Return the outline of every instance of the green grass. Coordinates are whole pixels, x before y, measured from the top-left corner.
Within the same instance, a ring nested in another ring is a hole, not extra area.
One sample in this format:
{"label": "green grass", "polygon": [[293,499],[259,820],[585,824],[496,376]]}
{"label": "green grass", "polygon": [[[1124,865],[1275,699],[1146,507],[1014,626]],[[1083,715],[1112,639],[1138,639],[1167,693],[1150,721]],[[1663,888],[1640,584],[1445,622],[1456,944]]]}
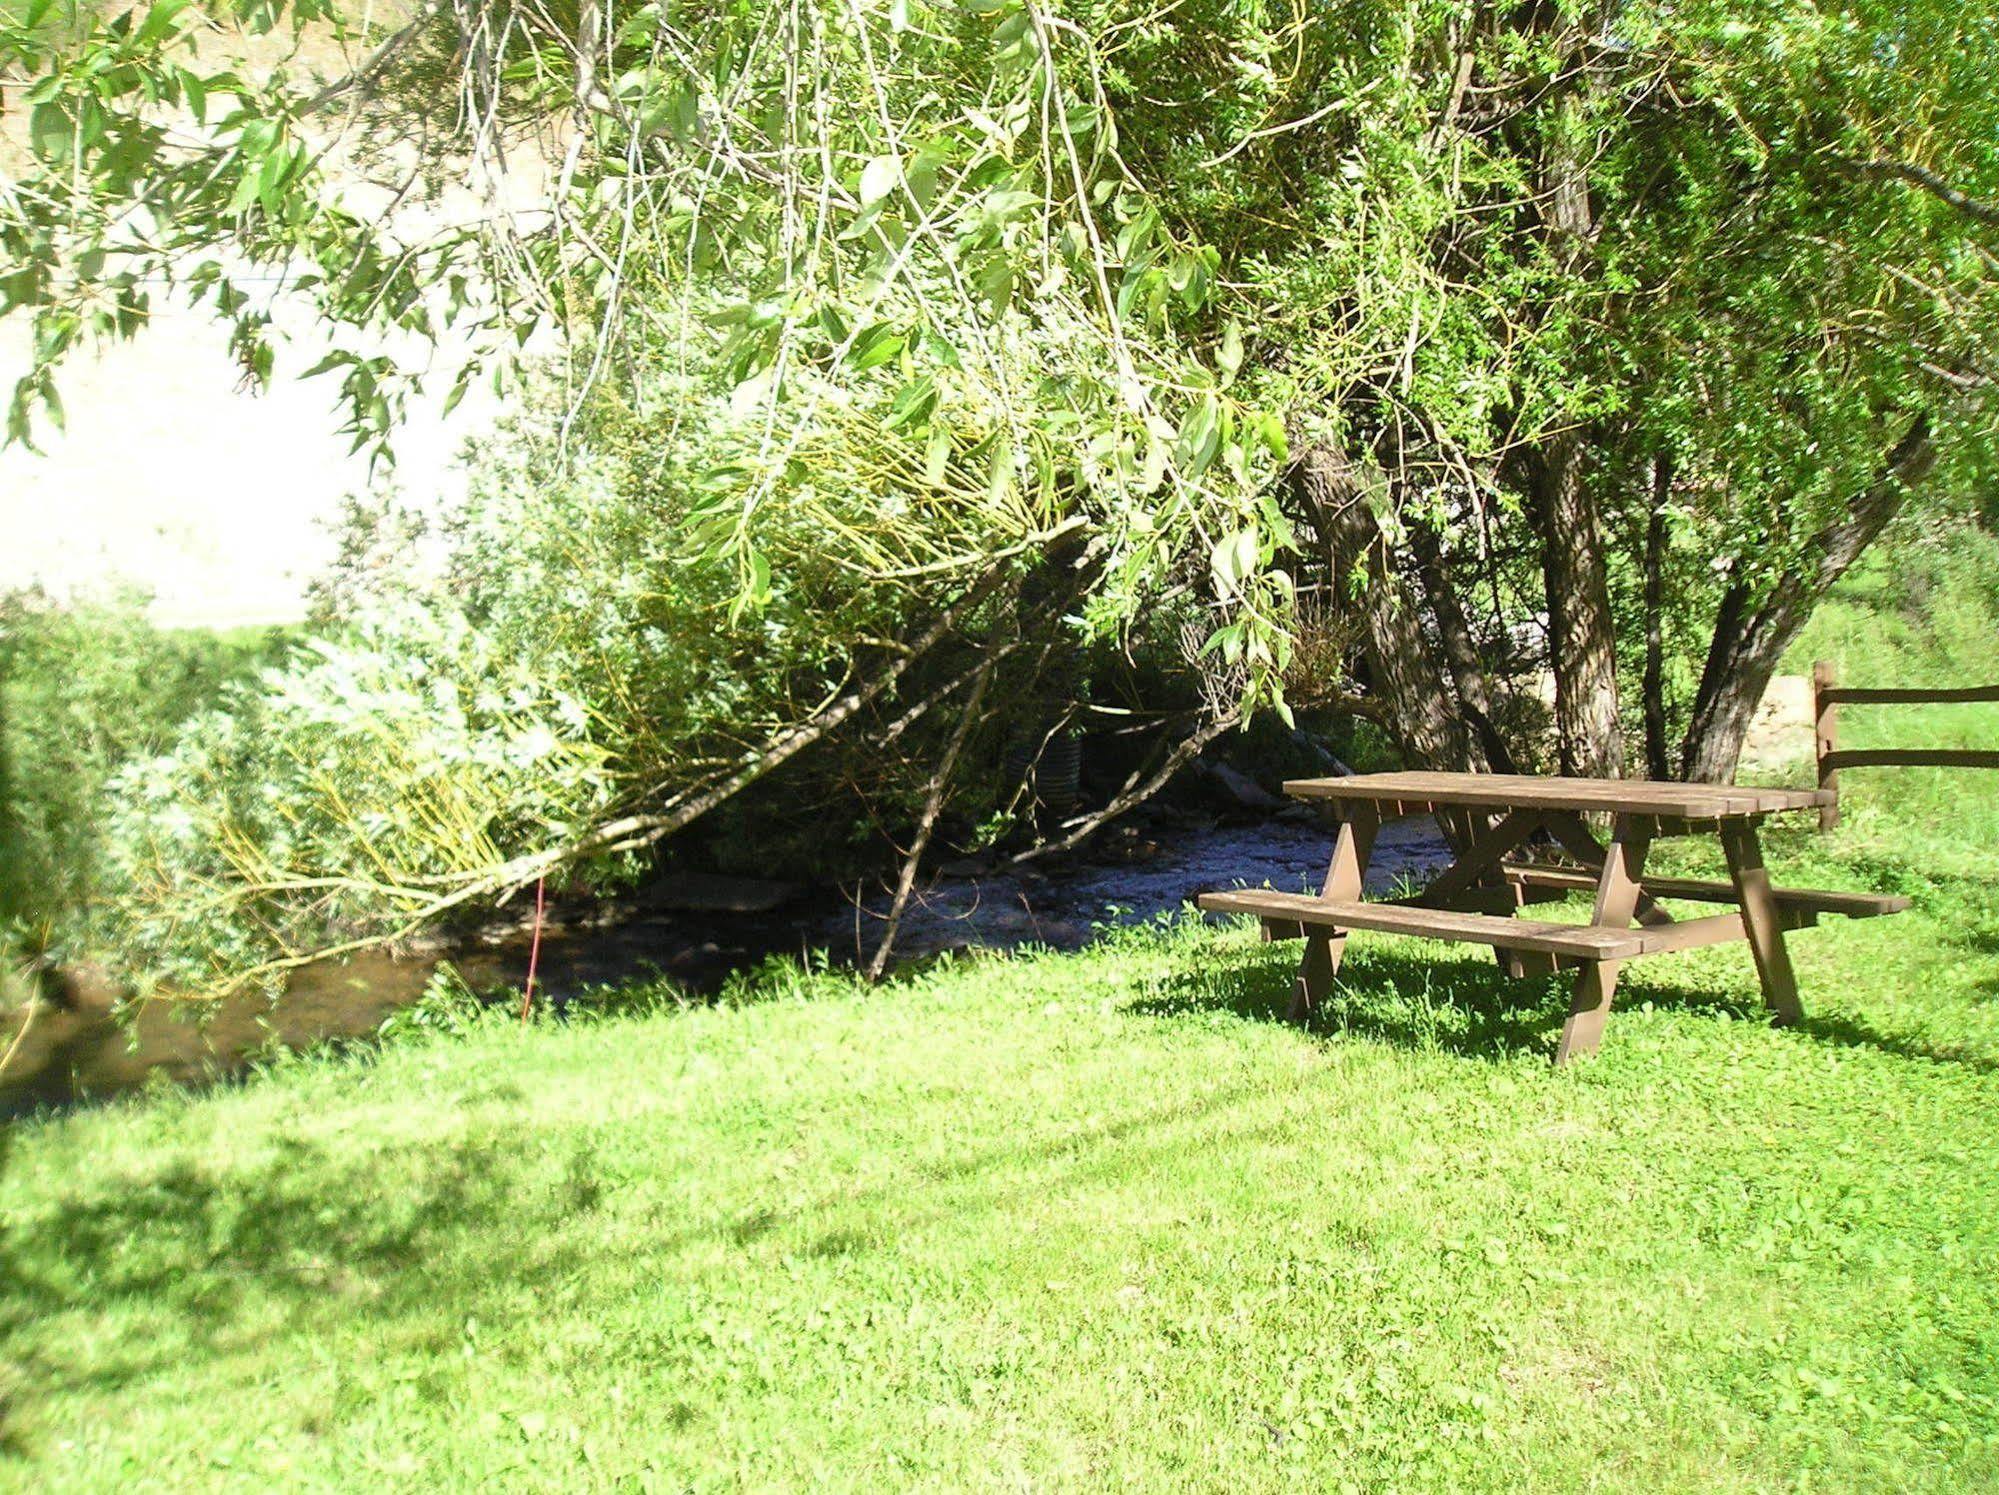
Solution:
{"label": "green grass", "polygon": [[[1296,946],[1259,946],[1246,928],[1141,930],[1084,954],[959,963],[871,994],[835,977],[770,973],[744,1001],[521,1030],[497,1020],[360,1057],[303,1059],[206,1096],[168,1093],[16,1128],[0,1191],[0,1481],[20,1488],[1273,1488],[1968,1489],[1999,1487],[1999,859],[1999,775],[1852,776],[1846,826],[1827,839],[1800,825],[1770,837],[1772,865],[1800,881],[1909,891],[1913,913],[1793,936],[1809,1023],[1769,1029],[1740,946],[1630,966],[1602,1055],[1557,1073],[1546,1061],[1565,998],[1556,983],[1505,983],[1483,955],[1358,936],[1321,1027],[1305,1034],[1279,1023]],[[1889,714],[1876,741],[1928,726]],[[1928,659],[1914,644],[1867,678]]]}
{"label": "green grass", "polygon": [[1739,948],[1638,964],[1601,1058],[1558,1074],[1544,1057],[1562,999],[1553,985],[1509,985],[1471,955],[1383,939],[1358,941],[1325,1030],[1305,1036],[1277,1023],[1293,952],[1235,930],[1138,935],[1088,955],[974,963],[871,995],[824,978],[758,1004],[402,1044],[373,1062],[309,1061],[207,1097],[163,1096],[22,1129],[1,1185],[8,1481],[47,1490],[228,1485],[535,1487],[1313,1485],[1969,1488],[1999,1481],[1999,879],[1902,870],[1921,912],[1794,938],[1813,1021],[1801,1032],[1764,1027]]}

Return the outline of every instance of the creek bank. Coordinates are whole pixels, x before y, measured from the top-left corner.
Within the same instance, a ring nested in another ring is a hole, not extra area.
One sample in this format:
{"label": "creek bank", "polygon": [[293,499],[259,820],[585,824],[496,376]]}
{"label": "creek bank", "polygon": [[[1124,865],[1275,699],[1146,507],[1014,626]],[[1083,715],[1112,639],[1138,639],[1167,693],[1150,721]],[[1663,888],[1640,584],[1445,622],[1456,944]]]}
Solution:
{"label": "creek bank", "polygon": [[[63,1003],[41,1005],[0,1089],[0,1116],[109,1096],[155,1082],[199,1083],[238,1074],[269,1051],[372,1037],[392,1014],[417,1002],[440,965],[448,962],[474,991],[519,991],[526,973],[533,930],[512,908],[507,919],[407,953],[373,953],[296,970],[275,1002],[251,992],[220,1001],[196,1017],[184,1004],[151,1002],[126,1023],[116,1016],[117,988],[89,969],[65,973]],[[1295,810],[1252,820],[1161,808],[1105,832],[1085,852],[1047,863],[949,861],[919,889],[902,921],[896,948],[900,962],[968,949],[1082,948],[1106,925],[1142,922],[1180,909],[1197,891],[1241,885],[1309,892],[1322,878],[1332,842],[1330,830]],[[730,975],[774,956],[825,950],[835,962],[864,960],[878,938],[885,891],[857,900],[826,889],[698,873],[671,873],[615,900],[557,902],[544,919],[537,986],[559,1008],[609,986],[662,978],[695,998],[713,995]],[[1380,894],[1444,866],[1450,855],[1434,823],[1426,817],[1385,824],[1370,860],[1368,890]]]}

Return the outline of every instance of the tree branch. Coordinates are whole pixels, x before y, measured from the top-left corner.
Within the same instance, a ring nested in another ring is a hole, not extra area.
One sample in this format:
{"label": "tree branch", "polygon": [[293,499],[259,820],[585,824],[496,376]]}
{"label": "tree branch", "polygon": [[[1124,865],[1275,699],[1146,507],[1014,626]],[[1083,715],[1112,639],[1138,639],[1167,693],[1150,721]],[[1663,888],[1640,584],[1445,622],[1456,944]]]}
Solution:
{"label": "tree branch", "polygon": [[1029,848],[1011,859],[1017,865],[1074,848],[1107,824],[1148,799],[1162,788],[1183,765],[1197,755],[1212,741],[1237,724],[1240,715],[1231,714],[1209,721],[1174,747],[1157,770],[1141,784],[1129,778],[1122,792],[1101,810],[1072,823],[1073,828],[1060,839]]}
{"label": "tree branch", "polygon": [[944,802],[947,787],[964,744],[976,722],[994,669],[995,658],[989,656],[979,669],[963,714],[955,727],[929,785],[926,798],[910,848],[903,862],[895,893],[880,940],[867,967],[867,980],[878,983],[885,971],[901,921],[911,896],[920,861],[929,843]]}
{"label": "tree branch", "polygon": [[389,37],[357,67],[342,77],[334,80],[303,101],[299,112],[311,115],[349,93],[372,85],[395,57],[421,29],[443,11],[447,0],[424,0],[408,23]]}
{"label": "tree branch", "polygon": [[1878,158],[1868,161],[1847,160],[1843,164],[1865,180],[1897,180],[1916,187],[1988,227],[1999,227],[1999,205],[1973,196],[1951,185],[1935,172],[1917,164],[1890,158]]}

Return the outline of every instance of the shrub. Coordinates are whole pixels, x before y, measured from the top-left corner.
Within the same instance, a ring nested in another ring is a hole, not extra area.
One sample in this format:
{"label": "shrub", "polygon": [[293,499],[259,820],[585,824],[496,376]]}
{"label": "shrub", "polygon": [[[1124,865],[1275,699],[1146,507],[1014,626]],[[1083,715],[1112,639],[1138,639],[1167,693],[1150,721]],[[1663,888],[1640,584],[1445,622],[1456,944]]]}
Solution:
{"label": "shrub", "polygon": [[[346,943],[394,940],[425,922],[475,907],[557,855],[564,879],[601,888],[638,871],[643,837],[600,834],[602,826],[672,811],[755,762],[773,738],[864,681],[964,579],[893,588],[833,553],[810,525],[766,524],[760,541],[775,560],[759,610],[731,610],[738,580],[725,564],[689,562],[688,517],[710,501],[695,477],[731,428],[692,399],[636,408],[602,393],[578,432],[564,433],[555,414],[523,416],[477,457],[468,499],[424,534],[406,510],[356,507],[340,568],[319,588],[320,630],[279,667],[231,688],[149,756],[131,755],[105,801],[118,894],[96,931],[134,970],[212,991]],[[725,833],[758,848],[759,870],[771,871],[777,844],[818,847],[822,872],[872,858],[880,842],[871,815],[891,822],[919,800],[937,730],[917,719],[896,746],[788,763],[754,813],[732,810]],[[911,687],[963,672],[968,650],[942,646]],[[974,637],[1009,625],[1001,602],[963,622]],[[849,723],[857,733],[907,709],[907,698]]]}
{"label": "shrub", "polygon": [[118,892],[105,831],[108,787],[127,765],[167,749],[186,719],[213,705],[230,685],[281,655],[288,643],[282,631],[262,630],[225,634],[157,629],[146,620],[142,598],[132,594],[62,605],[36,590],[0,594],[0,918],[13,928],[12,943],[29,954],[48,954],[80,939],[86,921]]}

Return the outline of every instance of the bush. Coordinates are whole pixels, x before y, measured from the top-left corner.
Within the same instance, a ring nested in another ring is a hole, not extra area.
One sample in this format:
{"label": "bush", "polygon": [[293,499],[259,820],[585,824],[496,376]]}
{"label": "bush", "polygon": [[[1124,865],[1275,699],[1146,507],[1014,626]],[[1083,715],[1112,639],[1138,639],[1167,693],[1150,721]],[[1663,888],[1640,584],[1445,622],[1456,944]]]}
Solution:
{"label": "bush", "polygon": [[168,749],[184,721],[219,701],[225,689],[281,655],[287,644],[282,631],[260,630],[229,634],[161,630],[148,623],[136,594],[62,606],[36,590],[0,594],[0,918],[14,930],[11,942],[30,956],[49,954],[82,937],[84,924],[118,891],[106,832],[107,790],[125,766]]}
{"label": "bush", "polygon": [[[738,580],[726,565],[688,561],[688,517],[709,500],[692,475],[713,459],[709,426],[729,427],[693,397],[635,409],[606,391],[566,446],[556,413],[524,416],[479,455],[466,502],[424,535],[407,511],[356,507],[339,569],[318,589],[319,631],[285,661],[127,762],[106,803],[120,895],[99,927],[105,942],[134,971],[209,990],[346,941],[394,939],[421,923],[487,902],[521,862],[590,843],[563,863],[563,878],[598,888],[625,882],[641,868],[639,845],[590,837],[607,822],[669,811],[753,762],[769,740],[864,680],[964,579],[895,588],[830,554],[822,533],[773,521],[759,536],[774,563],[760,610],[731,610]],[[779,875],[853,867],[879,846],[869,809],[891,822],[918,801],[940,728],[924,719],[897,737],[897,751],[797,758],[774,776],[754,813],[731,806],[724,832],[757,850],[758,870],[773,871],[778,844],[814,845],[827,860],[815,869],[787,861]],[[941,648],[912,687],[963,672],[968,652]],[[995,614],[966,620],[974,634],[1005,621]],[[878,714],[848,724],[853,734],[882,724]]]}
{"label": "bush", "polygon": [[[713,476],[764,460],[761,414],[736,408],[712,377],[676,370],[671,349],[656,369],[601,385],[579,413],[551,388],[475,454],[467,499],[439,520],[390,504],[354,505],[339,563],[315,590],[313,633],[278,667],[235,684],[100,778],[108,898],[90,934],[128,973],[214,994],[333,950],[397,940],[548,873],[595,890],[630,881],[661,839],[706,816],[674,852],[786,879],[874,873],[919,813],[948,742],[955,752],[945,835],[981,825],[993,836],[1024,819],[1000,763],[1010,741],[1038,745],[1075,726],[1088,693],[1113,717],[1157,715],[1168,741],[1203,699],[1182,640],[1212,631],[1189,587],[1152,608],[1139,637],[1126,640],[1082,619],[1110,561],[1074,532],[991,497],[882,477],[867,442],[897,444],[887,411],[828,399],[816,445],[795,454],[747,549],[732,538],[740,516]],[[973,675],[990,670],[979,723],[959,735]],[[946,515],[913,522],[912,504]],[[1025,526],[1034,543],[1001,544]]]}

